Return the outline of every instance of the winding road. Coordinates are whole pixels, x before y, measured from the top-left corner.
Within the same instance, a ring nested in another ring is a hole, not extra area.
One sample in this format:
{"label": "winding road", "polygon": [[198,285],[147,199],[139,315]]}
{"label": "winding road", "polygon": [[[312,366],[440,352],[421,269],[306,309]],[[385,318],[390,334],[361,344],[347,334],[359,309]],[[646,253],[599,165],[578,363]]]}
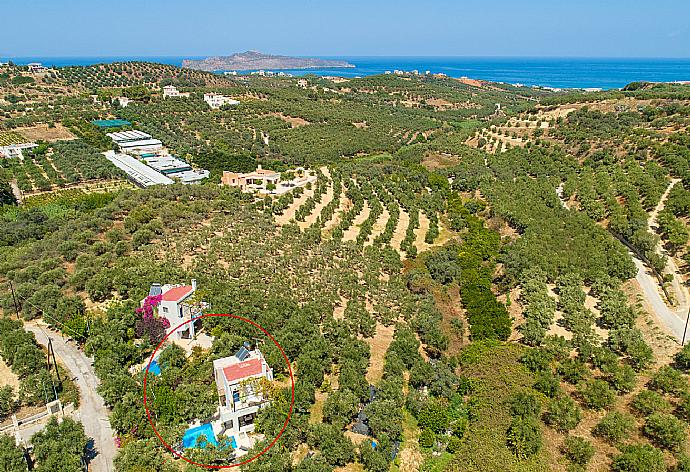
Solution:
{"label": "winding road", "polygon": [[93,448],[96,455],[92,459],[89,465],[89,470],[96,472],[110,472],[114,470],[114,459],[116,452],[115,442],[113,432],[108,419],[108,411],[101,396],[96,391],[99,382],[92,365],[93,359],[87,356],[72,343],[68,342],[59,334],[52,331],[46,326],[35,323],[26,323],[24,328],[35,335],[37,342],[44,346],[48,347],[48,337],[52,338],[52,343],[55,353],[59,360],[71,373],[80,393],[80,405],[73,417],[83,424],[86,435],[94,440]]}
{"label": "winding road", "polygon": [[[678,305],[669,307],[662,295],[657,278],[633,252],[628,251],[637,269],[636,279],[641,287],[643,296],[653,311],[653,313],[679,343],[682,341],[685,328],[686,319],[690,305],[690,298],[687,287],[683,284],[677,267],[670,256],[663,274],[673,274],[673,279],[671,287]],[[669,194],[673,187],[681,179],[673,179],[663,194],[657,206],[651,211],[648,220],[648,231],[654,233],[658,225],[657,221],[659,212],[663,210]],[[563,183],[555,190],[564,209],[570,209],[563,197]],[[660,241],[656,248],[657,254],[664,254],[663,248]]]}

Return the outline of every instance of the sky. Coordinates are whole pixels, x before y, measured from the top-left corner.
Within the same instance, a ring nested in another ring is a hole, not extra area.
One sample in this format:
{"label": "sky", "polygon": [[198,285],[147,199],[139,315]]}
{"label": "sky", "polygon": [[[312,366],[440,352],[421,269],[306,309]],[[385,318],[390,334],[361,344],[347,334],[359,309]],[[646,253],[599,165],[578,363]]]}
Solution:
{"label": "sky", "polygon": [[113,2],[98,0],[0,0],[3,19],[0,29],[0,56],[10,57],[33,56],[192,56],[225,55],[248,50],[256,50],[267,53],[306,56],[512,56],[553,57],[690,57],[690,1],[684,0],[483,0],[244,0],[120,0]]}

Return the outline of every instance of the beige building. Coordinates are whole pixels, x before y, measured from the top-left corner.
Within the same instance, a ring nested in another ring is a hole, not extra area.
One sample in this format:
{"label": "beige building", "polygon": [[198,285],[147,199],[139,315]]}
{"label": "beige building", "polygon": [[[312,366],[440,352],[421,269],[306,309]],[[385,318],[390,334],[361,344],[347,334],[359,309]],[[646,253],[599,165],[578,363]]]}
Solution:
{"label": "beige building", "polygon": [[237,173],[224,171],[221,181],[223,185],[239,187],[243,191],[263,191],[268,190],[268,186],[271,184],[277,187],[280,180],[280,173],[271,170],[263,169],[260,164],[255,171],[248,173]]}

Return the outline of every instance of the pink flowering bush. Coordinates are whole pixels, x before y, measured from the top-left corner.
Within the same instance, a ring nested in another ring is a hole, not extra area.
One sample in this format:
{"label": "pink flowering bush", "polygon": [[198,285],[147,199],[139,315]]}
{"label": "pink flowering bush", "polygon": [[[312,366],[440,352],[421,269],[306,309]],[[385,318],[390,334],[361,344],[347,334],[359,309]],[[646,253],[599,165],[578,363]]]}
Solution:
{"label": "pink flowering bush", "polygon": [[143,318],[152,318],[154,315],[155,308],[160,304],[162,299],[162,295],[158,295],[154,296],[147,296],[144,301],[142,306],[136,309],[136,312],[142,315]]}
{"label": "pink flowering bush", "polygon": [[152,344],[157,344],[162,340],[165,335],[166,330],[170,327],[170,321],[166,318],[159,318],[155,316],[155,310],[162,300],[161,294],[156,296],[147,296],[142,306],[136,309],[137,313],[142,315],[142,319],[137,321],[135,325],[135,333],[138,338],[148,337]]}

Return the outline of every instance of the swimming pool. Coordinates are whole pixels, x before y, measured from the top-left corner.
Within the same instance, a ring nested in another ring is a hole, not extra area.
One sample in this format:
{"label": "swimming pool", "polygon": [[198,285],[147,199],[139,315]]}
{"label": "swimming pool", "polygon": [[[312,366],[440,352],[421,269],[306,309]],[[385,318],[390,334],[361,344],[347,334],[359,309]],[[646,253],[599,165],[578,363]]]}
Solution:
{"label": "swimming pool", "polygon": [[[199,426],[188,429],[183,436],[183,447],[187,449],[197,447],[202,448],[206,448],[208,444],[212,444],[213,446],[218,447],[218,443],[210,423],[206,423]],[[229,440],[233,449],[237,449],[236,441],[234,437],[230,435]],[[204,442],[197,444],[198,438],[202,435],[206,436],[206,442]]]}
{"label": "swimming pool", "polygon": [[158,376],[161,374],[161,370],[159,364],[157,363],[157,359],[154,359],[151,363],[149,367],[149,373],[154,374],[152,375]]}
{"label": "swimming pool", "polygon": [[[196,447],[205,448],[209,442],[214,446],[218,445],[215,435],[212,428],[211,424],[207,423],[200,426],[191,428],[186,431],[183,437],[183,444],[184,448],[192,448]],[[206,438],[206,442],[197,444],[198,438],[203,434]]]}

